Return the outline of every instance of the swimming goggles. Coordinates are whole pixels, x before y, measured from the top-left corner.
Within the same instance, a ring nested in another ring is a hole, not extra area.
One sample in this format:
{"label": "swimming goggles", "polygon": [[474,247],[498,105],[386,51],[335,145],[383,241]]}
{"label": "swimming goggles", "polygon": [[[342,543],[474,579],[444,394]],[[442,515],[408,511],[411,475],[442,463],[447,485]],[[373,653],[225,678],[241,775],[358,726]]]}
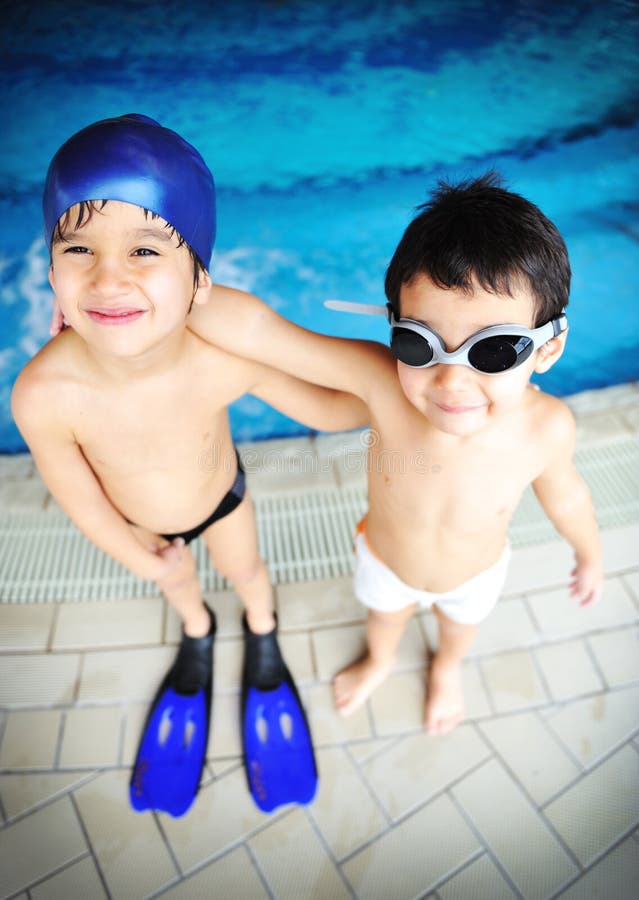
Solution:
{"label": "swimming goggles", "polygon": [[387,315],[391,324],[390,349],[397,360],[410,367],[423,368],[438,364],[465,365],[483,374],[495,375],[516,368],[529,358],[534,351],[557,335],[567,330],[568,325],[566,316],[562,314],[534,330],[513,323],[488,327],[473,334],[455,351],[447,352],[440,336],[425,324],[409,318],[396,319],[392,311],[379,306],[350,303],[346,301],[326,301],[325,305],[333,309],[379,315]]}

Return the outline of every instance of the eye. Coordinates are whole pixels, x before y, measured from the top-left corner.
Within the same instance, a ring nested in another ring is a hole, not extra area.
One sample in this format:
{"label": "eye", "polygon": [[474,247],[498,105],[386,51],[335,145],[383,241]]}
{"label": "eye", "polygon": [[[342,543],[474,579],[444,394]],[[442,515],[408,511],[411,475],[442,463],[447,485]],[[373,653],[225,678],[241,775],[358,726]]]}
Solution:
{"label": "eye", "polygon": [[63,253],[68,254],[87,254],[91,252],[87,247],[74,245],[68,247],[64,249]]}
{"label": "eye", "polygon": [[158,252],[147,247],[142,247],[144,248],[139,248],[134,251],[133,255],[141,257],[158,256]]}

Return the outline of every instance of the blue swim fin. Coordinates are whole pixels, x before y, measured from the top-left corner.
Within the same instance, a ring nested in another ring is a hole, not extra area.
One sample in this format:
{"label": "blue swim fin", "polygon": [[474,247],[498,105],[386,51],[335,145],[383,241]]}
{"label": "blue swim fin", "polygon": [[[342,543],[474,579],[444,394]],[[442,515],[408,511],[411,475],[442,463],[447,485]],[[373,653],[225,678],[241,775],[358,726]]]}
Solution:
{"label": "blue swim fin", "polygon": [[242,689],[242,734],[244,765],[250,792],[257,806],[264,812],[271,812],[279,806],[291,803],[308,804],[315,798],[318,782],[318,774],[310,731],[304,710],[294,682],[280,652],[275,629],[264,636],[251,633],[244,618],[245,650]]}
{"label": "blue swim fin", "polygon": [[130,782],[130,805],[137,811],[153,810],[166,812],[175,817],[183,816],[192,804],[197,794],[205,759],[209,733],[212,693],[212,648],[216,628],[214,614],[209,610],[211,617],[211,628],[208,635],[202,638],[193,638],[183,635],[176,661],[165,677],[153,702],[143,730]]}

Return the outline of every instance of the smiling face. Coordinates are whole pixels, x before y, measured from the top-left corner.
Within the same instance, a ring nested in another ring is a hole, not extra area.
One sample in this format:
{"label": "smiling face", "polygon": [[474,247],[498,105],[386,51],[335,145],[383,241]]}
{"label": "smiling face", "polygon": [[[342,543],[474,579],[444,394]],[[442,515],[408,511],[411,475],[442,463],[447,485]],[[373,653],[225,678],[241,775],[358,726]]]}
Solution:
{"label": "smiling face", "polygon": [[49,279],[67,323],[95,349],[117,357],[129,357],[143,354],[183,327],[192,302],[199,302],[202,288],[208,284],[208,276],[201,275],[195,289],[193,282],[193,264],[188,249],[162,219],[148,217],[140,207],[117,201],[110,201],[77,228],[67,229],[62,239],[54,239],[51,250],[52,262]]}
{"label": "smiling face", "polygon": [[[465,365],[438,364],[425,368],[412,368],[398,361],[398,376],[403,391],[408,400],[439,430],[456,436],[470,436],[516,408],[522,400],[532,373],[546,371],[562,353],[565,334],[542,346],[517,368],[495,375],[482,374]],[[400,289],[400,315],[424,323],[440,335],[448,352],[456,350],[474,333],[490,326],[505,324],[518,324],[530,329],[534,327],[535,309],[531,293],[523,286],[512,296],[490,293],[475,282],[473,293],[437,287],[426,275],[419,275]]]}

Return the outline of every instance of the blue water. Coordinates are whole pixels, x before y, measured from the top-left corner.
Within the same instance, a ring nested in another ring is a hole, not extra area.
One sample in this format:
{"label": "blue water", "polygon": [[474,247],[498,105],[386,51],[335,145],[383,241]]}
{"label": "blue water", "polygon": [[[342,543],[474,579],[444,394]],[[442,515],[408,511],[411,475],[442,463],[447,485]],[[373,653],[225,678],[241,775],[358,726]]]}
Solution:
{"label": "blue water", "polygon": [[[567,241],[574,275],[569,315],[571,330],[566,354],[540,382],[551,392],[561,395],[639,378],[639,252],[639,16],[635,2],[552,2],[513,0],[394,3],[378,2],[229,2],[219,9],[212,3],[85,2],[51,0],[42,10],[23,2],[4,3],[0,66],[7,111],[0,147],[0,305],[0,452],[24,449],[9,413],[10,388],[19,370],[46,340],[51,297],[46,278],[48,261],[41,235],[40,192],[49,157],[72,132],[98,118],[135,111],[153,116],[197,145],[217,177],[219,230],[212,264],[215,280],[254,291],[292,320],[320,331],[386,340],[384,321],[329,312],[321,306],[326,297],[383,302],[384,271],[405,226],[439,177],[463,178],[496,166],[510,187],[532,199],[555,221]],[[257,439],[306,431],[249,396],[232,405],[232,425],[237,439]]]}

